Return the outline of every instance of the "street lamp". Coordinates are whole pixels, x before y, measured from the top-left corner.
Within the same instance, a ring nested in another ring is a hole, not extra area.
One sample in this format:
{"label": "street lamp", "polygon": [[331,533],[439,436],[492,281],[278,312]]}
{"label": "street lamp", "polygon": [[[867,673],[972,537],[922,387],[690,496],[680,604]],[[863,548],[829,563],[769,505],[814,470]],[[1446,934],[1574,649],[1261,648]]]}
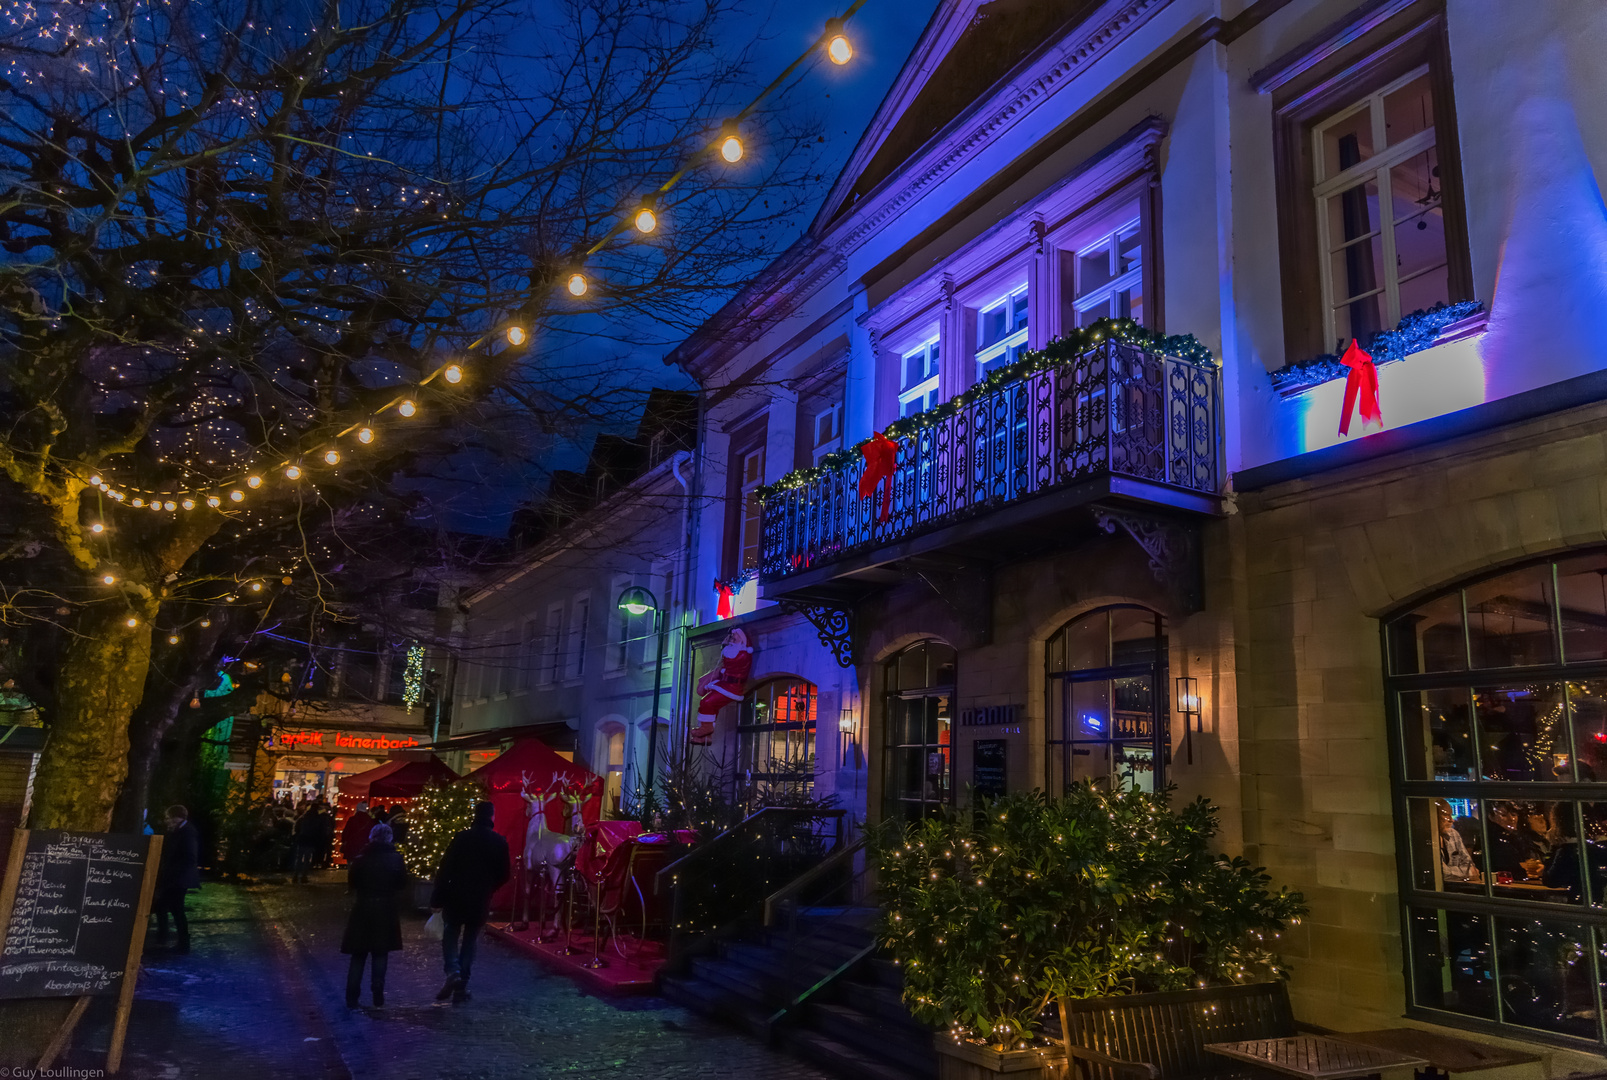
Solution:
{"label": "street lamp", "polygon": [[664,627],[664,613],[652,592],[645,587],[632,585],[620,594],[617,607],[631,616],[638,617],[652,611],[654,618],[654,630],[657,640],[654,687],[650,717],[649,741],[644,796],[644,805],[650,812],[654,804],[653,788],[656,775],[657,734],[659,725],[659,710],[665,642]]}

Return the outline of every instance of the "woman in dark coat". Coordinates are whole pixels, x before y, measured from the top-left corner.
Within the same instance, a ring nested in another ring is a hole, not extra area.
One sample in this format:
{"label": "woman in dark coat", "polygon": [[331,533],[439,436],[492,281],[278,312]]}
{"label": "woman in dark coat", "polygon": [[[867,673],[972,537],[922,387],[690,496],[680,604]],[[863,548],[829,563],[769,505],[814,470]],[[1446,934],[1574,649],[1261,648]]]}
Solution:
{"label": "woman in dark coat", "polygon": [[358,1007],[365,958],[371,957],[371,984],[374,1006],[384,1006],[384,983],[388,962],[388,953],[402,948],[399,894],[408,885],[409,877],[401,855],[394,846],[392,830],[387,824],[373,826],[361,855],[351,864],[348,877],[349,889],[355,896],[340,950],[350,956],[346,992],[347,1007]]}

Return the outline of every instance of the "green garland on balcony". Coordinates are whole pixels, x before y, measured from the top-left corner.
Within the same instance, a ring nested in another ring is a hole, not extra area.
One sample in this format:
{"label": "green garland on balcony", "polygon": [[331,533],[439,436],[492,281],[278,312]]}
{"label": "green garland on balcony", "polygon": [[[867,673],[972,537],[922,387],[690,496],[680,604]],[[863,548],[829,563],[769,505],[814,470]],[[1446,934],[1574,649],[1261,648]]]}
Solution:
{"label": "green garland on balcony", "polygon": [[[1216,366],[1214,354],[1191,334],[1160,335],[1127,318],[1105,318],[1085,327],[1075,328],[1047,343],[1043,349],[1025,351],[1017,362],[995,370],[966,391],[923,412],[892,421],[883,433],[895,441],[935,426],[971,404],[1027,376],[1070,361],[1110,340],[1155,353],[1175,357],[1210,369]],[[772,484],[759,487],[755,492],[761,503],[784,491],[802,487],[861,461],[860,449],[868,439],[827,455],[816,465],[791,471]]]}

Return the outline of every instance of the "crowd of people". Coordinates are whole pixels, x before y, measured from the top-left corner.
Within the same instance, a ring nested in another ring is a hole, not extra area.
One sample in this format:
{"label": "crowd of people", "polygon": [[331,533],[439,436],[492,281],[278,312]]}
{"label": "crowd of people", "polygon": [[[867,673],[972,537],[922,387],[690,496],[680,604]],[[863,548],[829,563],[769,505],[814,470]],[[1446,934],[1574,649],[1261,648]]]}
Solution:
{"label": "crowd of people", "polygon": [[1485,823],[1471,814],[1457,815],[1447,799],[1435,800],[1441,875],[1446,882],[1483,885],[1487,874],[1495,886],[1537,887],[1550,893],[1537,898],[1583,902],[1587,877],[1596,903],[1607,901],[1607,847],[1595,838],[1607,832],[1607,820],[1595,820],[1594,806],[1586,808],[1585,839],[1581,842],[1572,803],[1492,801],[1487,804]]}

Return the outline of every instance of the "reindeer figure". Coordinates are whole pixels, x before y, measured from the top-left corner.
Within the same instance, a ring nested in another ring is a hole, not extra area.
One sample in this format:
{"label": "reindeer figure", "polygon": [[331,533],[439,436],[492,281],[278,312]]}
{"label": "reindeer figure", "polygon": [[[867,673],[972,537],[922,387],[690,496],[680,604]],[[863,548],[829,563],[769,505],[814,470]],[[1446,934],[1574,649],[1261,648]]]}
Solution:
{"label": "reindeer figure", "polygon": [[[546,787],[531,791],[532,780],[527,773],[521,773],[521,794],[528,806],[528,820],[524,849],[524,862],[527,874],[542,866],[541,898],[538,924],[544,938],[546,931],[546,901],[550,891],[555,902],[563,865],[579,845],[582,831],[579,817],[581,804],[584,800],[584,789],[571,792],[571,786],[561,774],[554,773]],[[570,807],[567,816],[570,831],[560,832],[548,829],[545,808],[547,798],[559,797]]]}

